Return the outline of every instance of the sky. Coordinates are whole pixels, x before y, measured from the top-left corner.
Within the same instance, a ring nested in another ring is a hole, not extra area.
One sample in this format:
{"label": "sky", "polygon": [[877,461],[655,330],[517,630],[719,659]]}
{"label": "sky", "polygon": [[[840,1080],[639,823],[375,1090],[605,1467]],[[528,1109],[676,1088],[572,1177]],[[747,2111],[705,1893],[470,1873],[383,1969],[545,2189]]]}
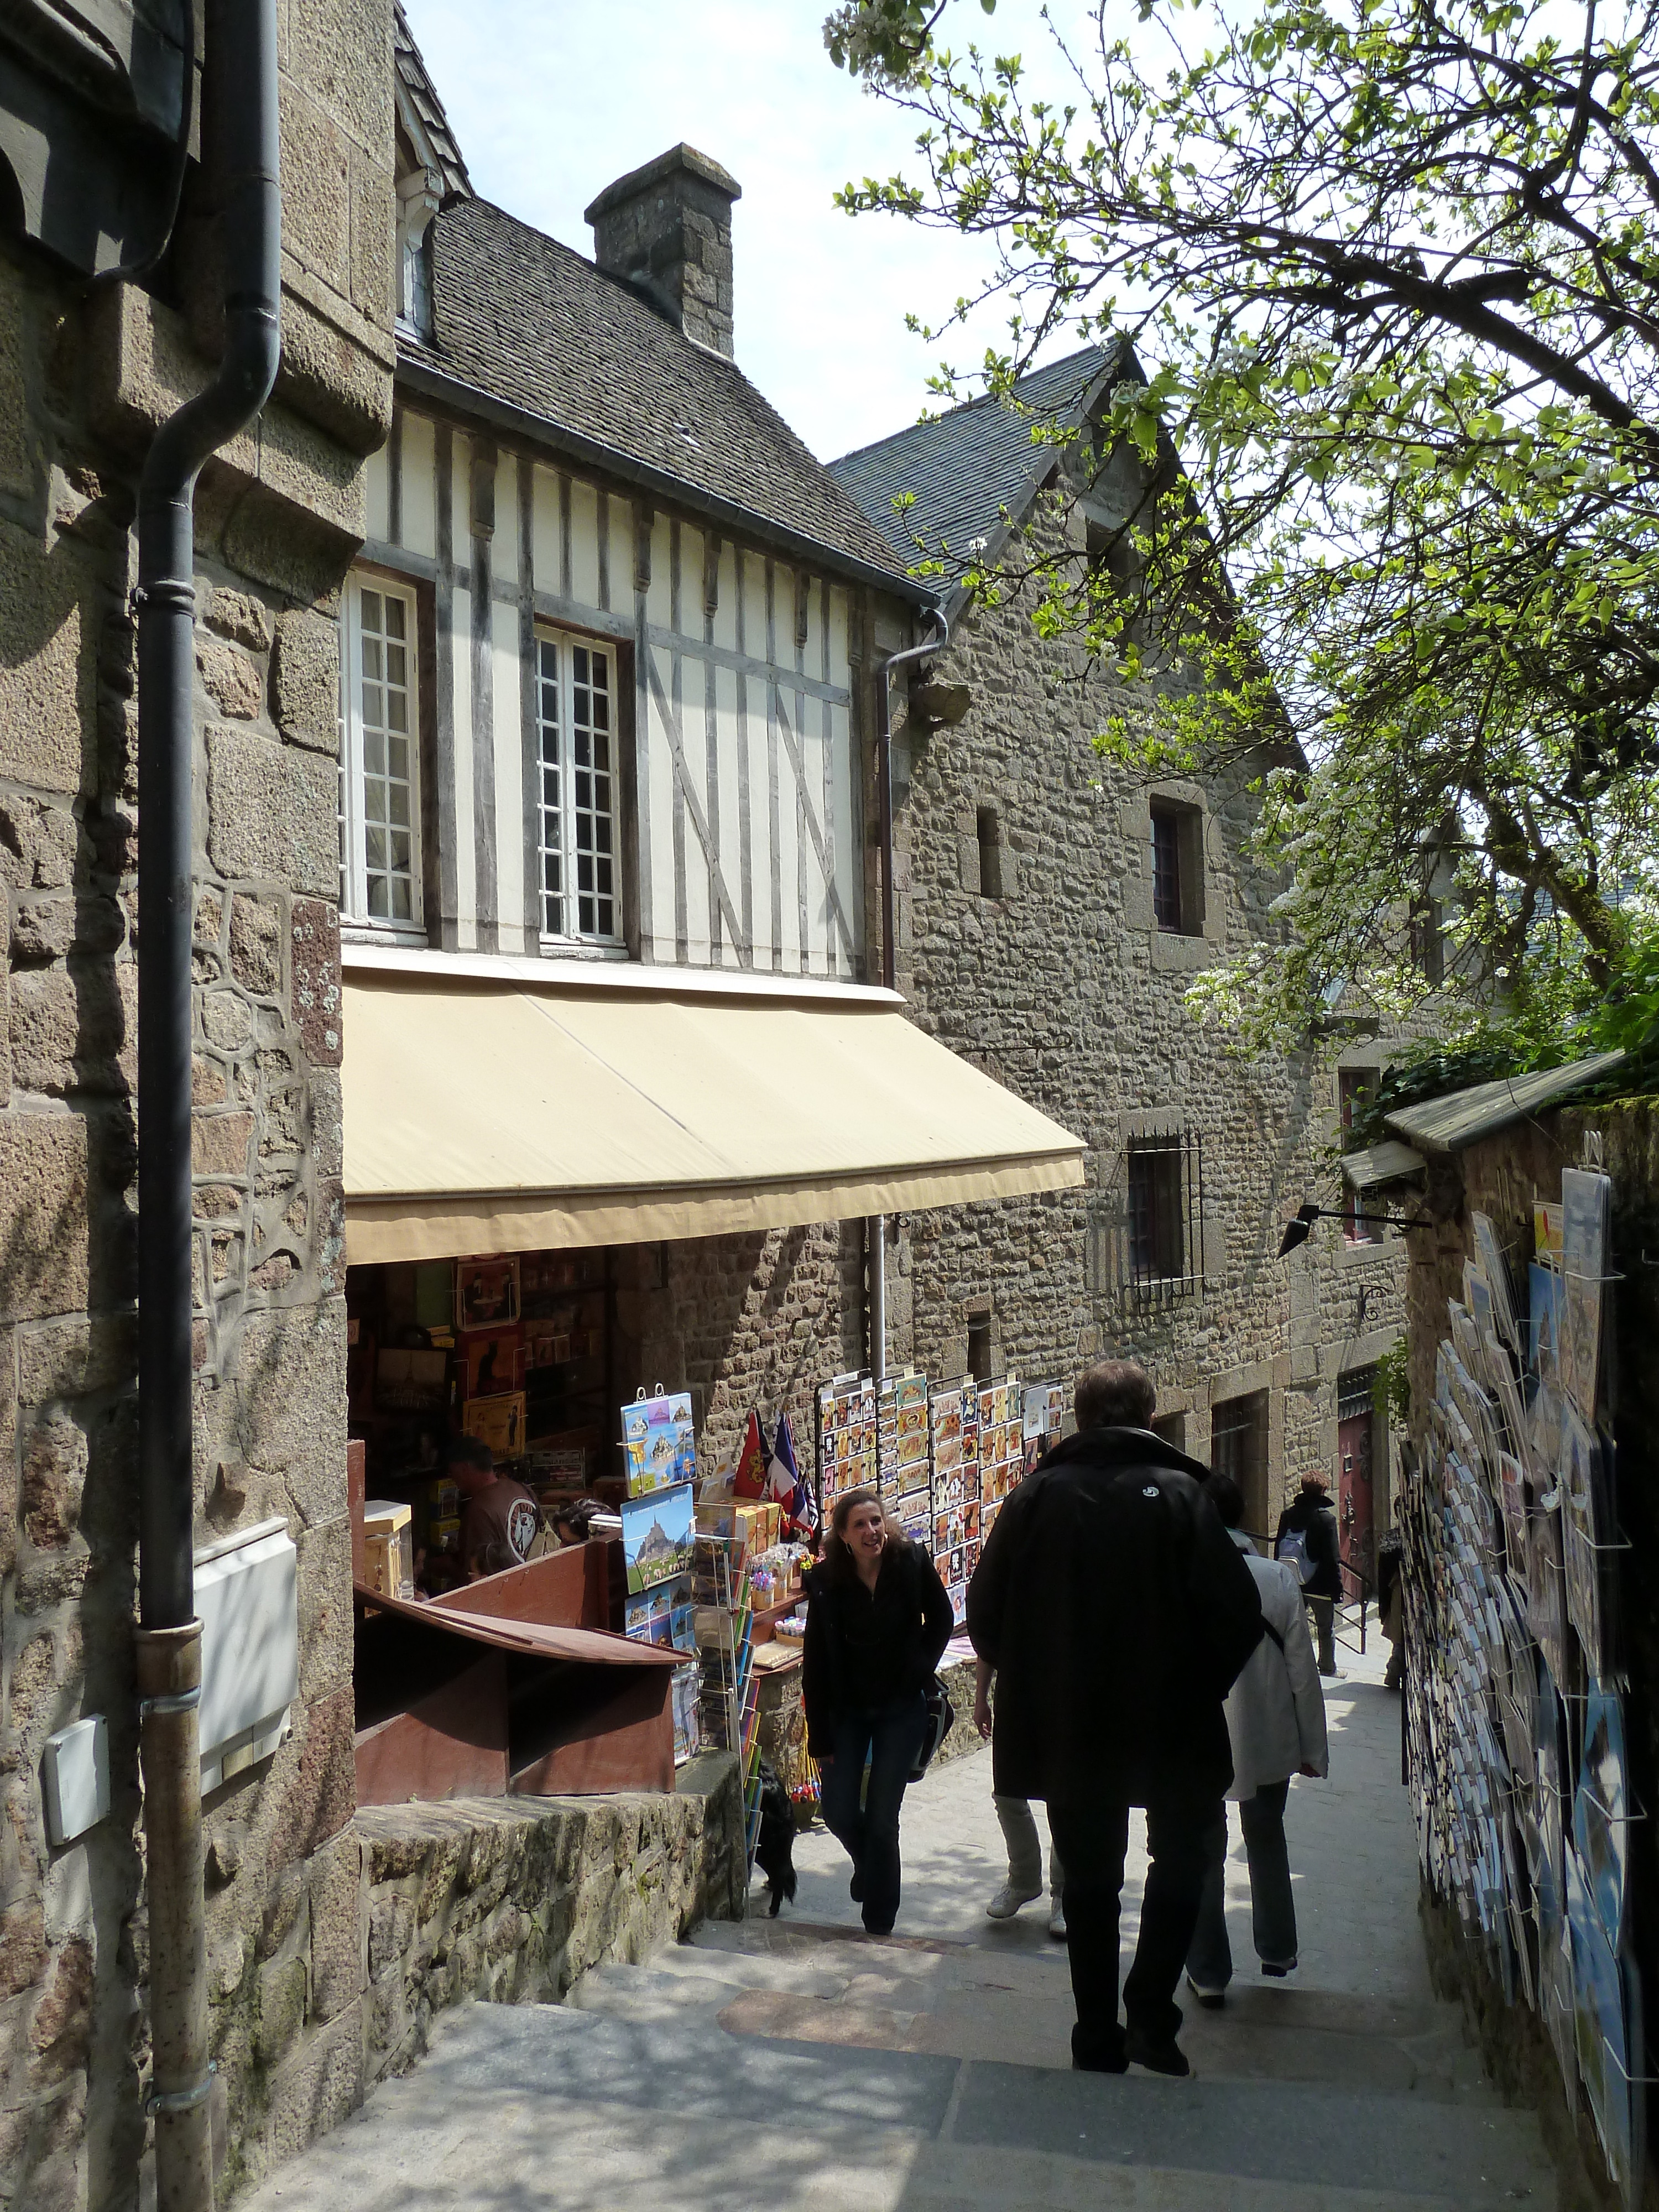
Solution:
{"label": "sky", "polygon": [[[926,379],[943,351],[906,331],[907,310],[936,322],[989,264],[984,246],[881,216],[848,217],[833,207],[832,192],[850,179],[906,167],[915,131],[911,119],[871,97],[830,62],[821,40],[825,0],[405,0],[407,15],[480,194],[582,252],[592,252],[583,210],[608,183],[684,140],[719,161],[744,188],[733,212],[736,349],[738,363],[819,457],[827,460],[910,424],[930,403]],[[1020,49],[1046,70],[1036,0],[1004,0],[993,21],[962,0],[954,41]],[[992,318],[979,323],[974,344],[954,333],[949,350],[958,366],[972,361],[1000,331]],[[1060,0],[1061,18],[1081,17],[1072,0]]]}

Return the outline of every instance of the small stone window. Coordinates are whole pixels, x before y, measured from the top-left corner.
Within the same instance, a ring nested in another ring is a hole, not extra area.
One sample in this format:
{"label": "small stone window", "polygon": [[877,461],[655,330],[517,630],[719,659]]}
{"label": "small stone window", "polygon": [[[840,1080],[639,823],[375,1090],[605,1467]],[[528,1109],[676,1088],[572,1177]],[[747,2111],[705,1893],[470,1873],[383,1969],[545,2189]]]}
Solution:
{"label": "small stone window", "polygon": [[980,806],[976,811],[976,826],[979,851],[979,887],[981,896],[989,899],[1001,899],[1004,895],[1000,822],[996,810],[990,806]]}
{"label": "small stone window", "polygon": [[[1339,1125],[1343,1133],[1352,1132],[1356,1118],[1376,1096],[1382,1078],[1379,1067],[1341,1069],[1337,1075]],[[1382,1243],[1383,1233],[1380,1221],[1358,1218],[1362,1206],[1352,1186],[1344,1185],[1344,1235],[1350,1244]]]}
{"label": "small stone window", "polygon": [[1197,807],[1156,798],[1150,805],[1153,915],[1158,928],[1164,933],[1193,936],[1203,934],[1203,818]]}
{"label": "small stone window", "polygon": [[1268,1509],[1269,1404],[1267,1392],[1262,1391],[1218,1401],[1212,1407],[1211,1467],[1215,1473],[1227,1474],[1237,1486],[1245,1501],[1246,1533],[1269,1539],[1274,1532],[1267,1528]]}
{"label": "small stone window", "polygon": [[989,1316],[969,1320],[967,1334],[967,1361],[969,1375],[976,1382],[985,1382],[990,1378],[992,1367],[991,1325]]}

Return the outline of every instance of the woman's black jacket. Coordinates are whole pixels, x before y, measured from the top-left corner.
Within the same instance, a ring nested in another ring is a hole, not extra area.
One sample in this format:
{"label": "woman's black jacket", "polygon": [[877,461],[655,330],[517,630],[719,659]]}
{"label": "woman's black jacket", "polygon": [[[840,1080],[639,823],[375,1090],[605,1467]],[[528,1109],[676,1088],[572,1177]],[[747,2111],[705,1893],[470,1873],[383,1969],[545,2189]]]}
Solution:
{"label": "woman's black jacket", "polygon": [[[805,1578],[809,1601],[803,1656],[803,1694],[810,1754],[816,1758],[833,1754],[836,1719],[851,1703],[846,1687],[848,1668],[842,1626],[841,1600],[862,1596],[852,1572],[843,1583],[834,1577],[826,1564]],[[882,1557],[881,1583],[890,1577],[900,1577],[903,1633],[894,1656],[893,1677],[888,1703],[925,1690],[953,1632],[954,1620],[949,1598],[932,1562],[920,1547],[906,1540],[892,1540]]]}

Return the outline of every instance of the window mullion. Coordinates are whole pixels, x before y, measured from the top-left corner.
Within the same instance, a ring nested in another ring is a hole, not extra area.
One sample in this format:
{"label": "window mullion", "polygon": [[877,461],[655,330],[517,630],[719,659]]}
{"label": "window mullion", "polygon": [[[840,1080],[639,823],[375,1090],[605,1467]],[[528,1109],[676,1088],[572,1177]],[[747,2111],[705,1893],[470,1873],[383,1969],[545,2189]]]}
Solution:
{"label": "window mullion", "polygon": [[574,647],[573,640],[561,636],[558,647],[561,669],[560,730],[562,805],[560,813],[564,934],[572,939],[580,937],[580,896],[577,879],[576,829]]}

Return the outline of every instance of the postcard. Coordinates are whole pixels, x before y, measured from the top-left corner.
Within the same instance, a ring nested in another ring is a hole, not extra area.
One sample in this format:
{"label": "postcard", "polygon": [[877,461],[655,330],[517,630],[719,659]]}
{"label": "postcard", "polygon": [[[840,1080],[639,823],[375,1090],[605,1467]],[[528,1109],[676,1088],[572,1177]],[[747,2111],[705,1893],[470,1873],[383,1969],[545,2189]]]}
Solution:
{"label": "postcard", "polygon": [[624,1500],[621,1508],[623,1552],[629,1593],[635,1595],[689,1571],[692,1559],[694,1513],[692,1483],[685,1482]]}
{"label": "postcard", "polygon": [[1617,1692],[1593,1684],[1586,1700],[1583,1745],[1573,1820],[1575,1839],[1601,1924],[1609,1944],[1617,1950],[1622,1939],[1626,1884],[1630,1808],[1621,1698]]}
{"label": "postcard", "polygon": [[1500,1337],[1519,1357],[1522,1346],[1516,1321],[1508,1266],[1491,1218],[1477,1211],[1472,1211],[1470,1218],[1476,1252],[1492,1309],[1494,1324]]}
{"label": "postcard", "polygon": [[1534,1199],[1533,1212],[1535,1255],[1541,1261],[1559,1267],[1563,1254],[1563,1216],[1561,1205]]}
{"label": "postcard", "polygon": [[1527,1367],[1540,1382],[1555,1387],[1559,1382],[1559,1346],[1565,1303],[1563,1279],[1555,1271],[1534,1261],[1529,1266],[1528,1279],[1529,1305],[1528,1328]]}
{"label": "postcard", "polygon": [[1589,1424],[1595,1420],[1604,1279],[1608,1271],[1608,1220],[1611,1184],[1607,1176],[1569,1168],[1562,1173],[1563,1248],[1561,1265],[1566,1305],[1560,1350],[1563,1388]]}
{"label": "postcard", "polygon": [[456,1316],[458,1327],[465,1330],[516,1322],[520,1317],[520,1262],[516,1257],[459,1260],[456,1264]]}

